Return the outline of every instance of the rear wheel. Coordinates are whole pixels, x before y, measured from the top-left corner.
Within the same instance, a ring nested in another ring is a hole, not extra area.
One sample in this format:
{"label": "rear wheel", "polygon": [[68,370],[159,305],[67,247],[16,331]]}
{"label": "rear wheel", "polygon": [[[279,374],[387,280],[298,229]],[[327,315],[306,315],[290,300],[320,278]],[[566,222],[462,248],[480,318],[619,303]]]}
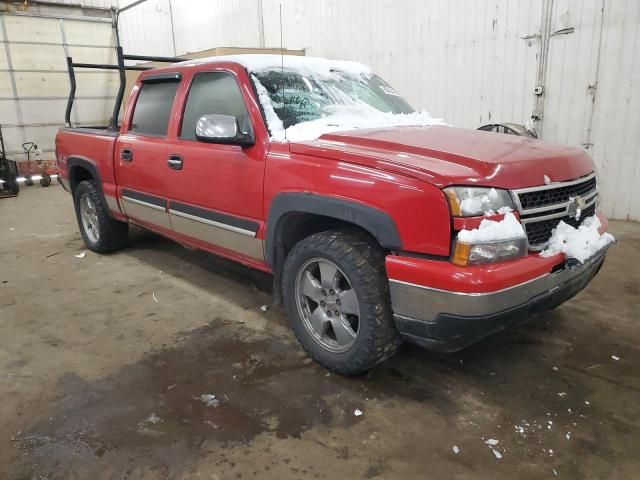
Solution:
{"label": "rear wheel", "polygon": [[81,234],[86,245],[90,250],[101,253],[112,251],[122,248],[126,245],[128,236],[128,224],[115,220],[110,217],[93,181],[82,181],[77,186],[74,193],[74,204],[78,223]]}
{"label": "rear wheel", "polygon": [[28,186],[33,186],[34,183],[32,178],[31,177],[27,177],[25,180],[25,185]]}
{"label": "rear wheel", "polygon": [[40,184],[42,187],[46,187],[50,186],[51,182],[51,177],[49,174],[45,173],[43,175],[42,173],[42,178],[40,180]]}
{"label": "rear wheel", "polygon": [[329,231],[313,235],[297,243],[286,258],[283,274],[283,287],[284,301],[296,336],[309,355],[326,368],[342,374],[356,374],[365,371],[394,354],[400,343],[399,336],[394,325],[390,304],[388,284],[384,267],[384,253],[370,237],[357,231]]}

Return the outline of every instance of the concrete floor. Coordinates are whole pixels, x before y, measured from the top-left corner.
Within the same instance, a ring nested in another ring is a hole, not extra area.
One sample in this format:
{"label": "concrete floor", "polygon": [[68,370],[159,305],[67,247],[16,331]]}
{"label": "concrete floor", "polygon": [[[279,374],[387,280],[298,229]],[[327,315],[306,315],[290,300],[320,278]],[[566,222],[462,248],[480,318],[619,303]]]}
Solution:
{"label": "concrete floor", "polygon": [[[505,332],[455,355],[438,355],[407,345],[391,360],[363,377],[343,378],[327,372],[302,355],[280,308],[262,312],[259,307],[270,302],[270,277],[202,253],[189,251],[152,233],[136,230],[126,251],[104,256],[89,252],[81,259],[73,257],[84,250],[68,194],[57,186],[24,188],[18,199],[0,199],[0,425],[0,479],[67,479],[388,478],[484,479],[505,478],[631,479],[640,472],[640,324],[638,324],[640,224],[613,222],[611,226],[619,241],[591,286],[567,304],[517,330]],[[220,404],[207,407],[200,396],[214,394]],[[484,442],[496,438],[500,459]]]}

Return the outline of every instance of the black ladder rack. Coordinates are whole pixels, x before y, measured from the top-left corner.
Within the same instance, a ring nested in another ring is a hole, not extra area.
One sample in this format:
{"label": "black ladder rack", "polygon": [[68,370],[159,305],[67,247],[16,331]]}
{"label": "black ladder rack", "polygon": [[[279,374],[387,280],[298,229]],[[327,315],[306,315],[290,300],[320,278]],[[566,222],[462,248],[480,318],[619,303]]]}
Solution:
{"label": "black ladder rack", "polygon": [[76,87],[75,68],[103,69],[104,70],[119,70],[119,75],[120,83],[111,119],[108,128],[114,130],[118,130],[118,118],[126,86],[126,70],[132,70],[141,71],[154,68],[134,65],[130,66],[125,65],[125,60],[138,60],[156,62],[173,63],[185,61],[186,58],[136,55],[125,55],[121,46],[116,47],[117,59],[117,64],[103,64],[81,63],[74,63],[72,57],[67,57],[67,62],[70,84],[70,91],[65,116],[65,125],[71,127],[71,110],[75,99]]}

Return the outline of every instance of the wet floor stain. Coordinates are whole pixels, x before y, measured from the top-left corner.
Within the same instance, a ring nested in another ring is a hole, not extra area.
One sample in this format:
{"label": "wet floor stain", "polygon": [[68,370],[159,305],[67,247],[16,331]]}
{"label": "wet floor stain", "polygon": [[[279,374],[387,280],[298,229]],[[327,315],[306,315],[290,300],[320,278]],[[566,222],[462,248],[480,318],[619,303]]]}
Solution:
{"label": "wet floor stain", "polygon": [[[357,421],[348,415],[336,418],[332,407],[323,399],[334,396],[341,401],[341,412],[354,411],[359,381],[350,385],[347,379],[326,377],[326,372],[303,358],[298,348],[273,339],[242,342],[243,329],[231,334],[218,327],[223,321],[217,320],[206,326],[192,332],[175,347],[148,354],[143,360],[97,382],[88,382],[70,372],[57,382],[61,395],[41,413],[42,419],[13,438],[22,455],[21,473],[49,478],[71,478],[74,467],[98,472],[101,468],[116,469],[123,479],[141,461],[175,475],[195,457],[206,454],[206,448],[212,444],[222,448],[231,444],[247,443],[263,432],[272,432],[277,438],[298,437],[306,430],[317,425],[348,425]],[[305,390],[296,390],[296,385],[303,385]]]}

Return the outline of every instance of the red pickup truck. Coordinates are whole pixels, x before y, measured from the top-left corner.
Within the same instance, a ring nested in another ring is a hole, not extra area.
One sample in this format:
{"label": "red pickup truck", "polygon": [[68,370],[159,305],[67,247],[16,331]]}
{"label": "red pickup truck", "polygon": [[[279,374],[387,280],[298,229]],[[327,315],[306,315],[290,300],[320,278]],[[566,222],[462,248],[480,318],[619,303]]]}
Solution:
{"label": "red pickup truck", "polygon": [[585,288],[604,262],[608,241],[578,259],[566,252],[547,250],[553,231],[561,221],[572,227],[597,229],[595,240],[602,240],[608,221],[597,212],[598,190],[592,159],[581,149],[548,145],[536,139],[450,127],[422,112],[415,112],[397,92],[363,65],[303,57],[239,56],[186,61],[141,73],[117,128],[61,128],[56,138],[56,153],[63,185],[73,196],[80,231],[88,248],[100,253],[125,247],[130,222],[180,242],[274,274],[274,296],[284,304],[297,338],[310,356],[329,369],[346,374],[360,373],[392,355],[403,339],[439,351],[456,351],[500,329],[523,322],[532,313],[552,309]]}

